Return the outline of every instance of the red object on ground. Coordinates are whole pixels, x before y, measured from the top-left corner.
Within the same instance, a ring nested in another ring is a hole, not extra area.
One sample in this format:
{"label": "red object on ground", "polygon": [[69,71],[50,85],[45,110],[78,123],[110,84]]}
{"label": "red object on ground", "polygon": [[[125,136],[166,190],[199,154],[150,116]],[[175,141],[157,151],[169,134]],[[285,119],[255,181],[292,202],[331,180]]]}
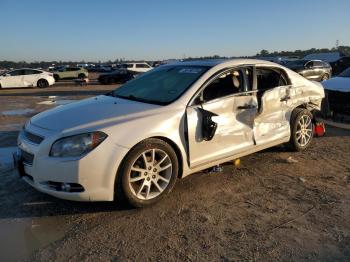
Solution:
{"label": "red object on ground", "polygon": [[316,122],[314,126],[314,136],[319,137],[320,137],[324,136],[325,132],[325,124],[322,122]]}

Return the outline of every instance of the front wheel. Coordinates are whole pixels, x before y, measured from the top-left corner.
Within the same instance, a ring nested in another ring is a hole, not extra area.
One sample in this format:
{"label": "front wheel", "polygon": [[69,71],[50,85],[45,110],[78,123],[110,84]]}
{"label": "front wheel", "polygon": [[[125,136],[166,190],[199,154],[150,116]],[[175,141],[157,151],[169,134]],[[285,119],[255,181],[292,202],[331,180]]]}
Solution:
{"label": "front wheel", "polygon": [[312,140],[313,136],[313,116],[309,110],[302,108],[297,108],[293,110],[290,121],[291,135],[290,140],[288,144],[290,148],[294,151],[302,151],[306,149],[310,144]]}
{"label": "front wheel", "polygon": [[82,74],[82,73],[78,75],[78,79],[83,80],[86,78],[85,74]]}
{"label": "front wheel", "polygon": [[130,204],[135,207],[142,207],[150,205],[158,201],[170,192],[174,186],[176,182],[179,170],[178,159],[176,153],[170,145],[162,140],[156,139],[147,139],[137,145],[129,152],[120,169],[116,186],[118,199],[124,199]]}

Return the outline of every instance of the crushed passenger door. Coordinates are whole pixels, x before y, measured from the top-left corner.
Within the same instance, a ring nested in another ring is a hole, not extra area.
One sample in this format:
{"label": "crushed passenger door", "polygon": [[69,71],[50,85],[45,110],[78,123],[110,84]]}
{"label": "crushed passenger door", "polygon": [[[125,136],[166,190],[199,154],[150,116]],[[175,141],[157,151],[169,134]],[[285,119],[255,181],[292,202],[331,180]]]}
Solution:
{"label": "crushed passenger door", "polygon": [[[188,106],[187,110],[188,145],[190,168],[198,165],[228,157],[254,146],[253,137],[253,123],[257,108],[257,101],[255,95],[241,95],[222,98],[207,102],[202,105]],[[205,139],[203,131],[203,110],[212,113],[211,120],[217,124],[215,132],[210,139]]]}
{"label": "crushed passenger door", "polygon": [[254,122],[254,137],[256,145],[260,145],[290,136],[289,111],[289,102],[291,99],[291,86],[279,86],[265,92],[260,99],[260,106],[259,111],[256,116]]}

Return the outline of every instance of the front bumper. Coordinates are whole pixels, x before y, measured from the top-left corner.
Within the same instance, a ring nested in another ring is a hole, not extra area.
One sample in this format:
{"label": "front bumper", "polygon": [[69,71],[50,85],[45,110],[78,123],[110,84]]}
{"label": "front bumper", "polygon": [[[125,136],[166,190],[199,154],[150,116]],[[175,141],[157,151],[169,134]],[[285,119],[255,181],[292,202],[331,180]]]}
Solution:
{"label": "front bumper", "polygon": [[[49,152],[52,144],[60,135],[52,132],[32,126],[26,127],[29,131],[42,136],[46,138],[38,145],[28,141],[22,132],[18,139],[18,144],[19,150],[17,154],[16,159],[18,170],[23,180],[39,191],[46,193],[59,198],[78,201],[112,201],[114,198],[114,184],[117,171],[119,165],[129,149],[117,145],[108,137],[95,149],[83,157],[77,158],[61,158],[49,157]],[[22,156],[23,152],[33,156],[32,162],[28,162],[28,160]],[[67,185],[69,187],[67,192]],[[73,188],[75,190],[68,190]]]}

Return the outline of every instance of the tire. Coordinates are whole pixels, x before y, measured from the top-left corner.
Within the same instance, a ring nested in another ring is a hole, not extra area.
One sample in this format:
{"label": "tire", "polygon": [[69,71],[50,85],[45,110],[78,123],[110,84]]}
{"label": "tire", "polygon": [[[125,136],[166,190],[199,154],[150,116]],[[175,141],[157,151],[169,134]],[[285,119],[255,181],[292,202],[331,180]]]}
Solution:
{"label": "tire", "polygon": [[329,79],[329,75],[328,74],[324,74],[322,77],[321,81],[325,81]]}
{"label": "tire", "polygon": [[45,88],[49,86],[49,84],[47,80],[43,79],[39,79],[37,83],[37,87],[41,88]]}
{"label": "tire", "polygon": [[60,80],[60,79],[59,75],[55,74],[54,73],[54,78],[56,82]]}
{"label": "tire", "polygon": [[162,140],[151,138],[153,139],[148,139],[138,144],[130,150],[123,162],[118,172],[117,183],[115,186],[118,200],[127,201],[131,206],[139,208],[151,205],[157,202],[169,193],[173,188],[177,180],[179,169],[178,159],[174,150],[169,144]]}
{"label": "tire", "polygon": [[81,73],[78,75],[78,78],[82,80],[86,78],[85,74]]}
{"label": "tire", "polygon": [[292,113],[290,121],[290,127],[291,135],[289,143],[288,141],[288,146],[291,150],[296,151],[302,151],[308,148],[313,138],[313,116],[309,110],[302,108],[295,108]]}
{"label": "tire", "polygon": [[113,84],[114,83],[113,79],[109,77],[109,78],[106,79],[106,84],[109,85]]}

